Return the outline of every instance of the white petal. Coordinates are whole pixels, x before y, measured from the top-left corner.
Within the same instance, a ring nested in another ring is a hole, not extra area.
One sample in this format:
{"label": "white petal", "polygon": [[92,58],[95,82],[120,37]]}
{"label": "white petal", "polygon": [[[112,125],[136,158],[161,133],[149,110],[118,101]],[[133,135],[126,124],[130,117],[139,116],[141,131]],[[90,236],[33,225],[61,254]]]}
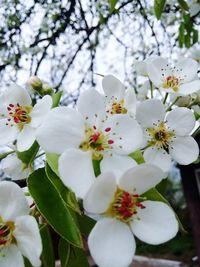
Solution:
{"label": "white petal", "polygon": [[[199,154],[199,148],[197,142],[191,136],[187,136],[185,137],[176,137],[176,138],[171,145],[169,149],[169,151],[173,159],[177,161],[178,163],[183,165],[187,165],[191,163],[196,160]],[[172,149],[171,147],[172,145]]]}
{"label": "white petal", "polygon": [[171,239],[177,234],[178,230],[178,223],[176,219],[175,215],[172,209],[164,203],[156,201],[145,201],[141,203],[146,207],[143,209],[138,209],[137,217],[140,218],[132,221],[130,225],[134,234],[141,240],[149,244],[154,244],[152,245],[160,244],[166,242]]}
{"label": "white petal", "polygon": [[7,247],[0,250],[0,266],[3,267],[24,267],[24,263],[23,258],[18,248],[14,245],[11,245]]}
{"label": "white petal", "polygon": [[84,125],[84,121],[80,113],[75,110],[65,107],[58,107],[50,111],[45,119],[45,122],[41,125],[37,131],[36,136],[37,136],[37,140],[41,146],[46,152],[60,154],[68,148],[74,147],[78,148],[80,144],[84,137],[84,132],[85,128]]}
{"label": "white petal", "polygon": [[95,180],[95,178],[93,169],[91,152],[90,151],[86,152],[84,152],[78,149],[68,149],[60,156],[59,161],[59,171],[61,179],[66,186],[72,189],[75,193],[77,197],[83,198]]}
{"label": "white petal", "polygon": [[112,171],[115,175],[118,181],[124,172],[133,167],[137,165],[137,163],[133,159],[128,156],[114,154],[111,156],[104,156],[104,157],[100,163],[101,173],[109,172]]}
{"label": "white petal", "polygon": [[193,80],[197,74],[198,68],[198,63],[194,60],[190,58],[184,58],[177,62],[176,66],[177,72],[175,69],[175,75],[176,73],[178,77],[179,76],[185,81],[183,82],[188,82]]}
{"label": "white petal", "polygon": [[168,173],[170,169],[172,161],[170,155],[163,149],[157,149],[153,147],[150,147],[145,150],[143,155],[145,160],[145,162],[152,164],[162,169],[164,171],[162,172]]}
{"label": "white petal", "polygon": [[158,184],[164,177],[164,174],[161,169],[153,165],[151,165],[146,163],[144,164],[138,165],[127,171],[124,174],[121,178],[119,182],[119,187],[122,189],[131,193],[135,193],[142,194]]}
{"label": "white petal", "polygon": [[16,105],[17,103],[22,106],[31,106],[32,102],[29,94],[27,90],[22,87],[19,86],[15,84],[7,88],[4,92],[5,99],[6,103],[11,104],[12,104]]}
{"label": "white petal", "polygon": [[29,149],[33,144],[36,138],[36,130],[29,125],[25,125],[24,127],[18,135],[17,138],[17,150],[20,151],[25,151]]}
{"label": "white petal", "polygon": [[142,102],[138,107],[136,113],[136,118],[140,124],[144,127],[152,127],[154,123],[158,123],[160,120],[161,122],[164,120],[165,114],[165,108],[161,101],[156,99],[152,99]]}
{"label": "white petal", "polygon": [[10,220],[11,221],[15,221],[15,220],[18,216],[27,215],[29,212],[29,208],[28,203],[25,197],[23,192],[19,186],[12,182],[3,181],[1,182],[0,183],[0,216],[6,221]]}
{"label": "white petal", "polygon": [[45,118],[47,114],[50,110],[52,106],[52,98],[48,95],[45,96],[39,100],[33,108],[30,114],[31,118],[31,126],[33,127],[37,127],[42,123]]}
{"label": "white petal", "polygon": [[126,89],[124,100],[124,105],[127,110],[128,110],[128,114],[130,114],[134,116],[136,112],[136,95],[133,89],[128,89],[127,91]]}
{"label": "white petal", "polygon": [[177,108],[173,110],[168,113],[166,118],[167,124],[170,129],[175,130],[175,133],[178,135],[182,136],[190,134],[193,129],[195,125],[195,118],[193,113],[190,109],[182,107],[177,107]]}
{"label": "white petal", "polygon": [[112,116],[107,119],[104,126],[105,128],[110,127],[111,129],[111,133],[109,138],[114,141],[113,145],[113,151],[117,153],[126,155],[140,148],[143,142],[143,133],[141,128],[135,119],[132,118],[128,115],[117,114]]}
{"label": "white petal", "polygon": [[190,82],[180,85],[178,92],[178,94],[183,95],[187,95],[197,92],[199,89],[200,91],[200,80],[195,80],[191,82]]}
{"label": "white petal", "polygon": [[0,119],[0,145],[9,144],[7,143],[13,142],[16,138],[17,135],[19,131],[17,127],[13,126],[12,127],[8,125],[6,125],[7,121],[7,119]]}
{"label": "white petal", "polygon": [[134,238],[127,224],[121,222],[114,219],[105,218],[97,222],[92,230],[89,236],[88,241],[89,248],[92,256],[95,261],[99,267],[127,267],[132,261],[135,251],[136,246]]}
{"label": "white petal", "polygon": [[22,216],[17,218],[15,224],[14,236],[17,242],[17,245],[23,256],[25,256],[31,263],[34,267],[38,267],[41,265],[40,256],[42,252],[42,244],[41,237],[40,237],[38,225],[34,217],[27,215],[26,216]]}
{"label": "white petal", "polygon": [[112,75],[105,75],[102,81],[102,85],[105,95],[110,99],[112,98],[118,100],[118,101],[122,99],[124,95],[125,89],[125,88],[122,82],[118,79]]}
{"label": "white petal", "polygon": [[[156,58],[147,64],[147,73],[149,77],[149,79],[156,85],[154,86],[160,87],[162,84],[162,79],[166,77],[170,74],[170,66],[169,68],[167,60],[161,57],[158,57]],[[164,76],[162,75],[163,73],[164,75]]]}
{"label": "white petal", "polygon": [[26,165],[15,155],[17,154],[12,154],[10,155],[9,155],[1,161],[1,167],[5,174],[12,178],[13,180],[17,180],[27,178],[30,172],[30,169],[24,166]]}
{"label": "white petal", "polygon": [[83,201],[83,205],[85,210],[90,213],[94,213],[99,214],[105,212],[109,206],[113,198],[114,194],[116,190],[116,180],[114,175],[112,172],[108,172],[98,176],[86,195]]}
{"label": "white petal", "polygon": [[91,124],[89,125],[94,125],[98,127],[98,125],[101,121],[103,117],[105,114],[106,107],[105,106],[105,97],[95,90],[93,88],[82,93],[78,99],[77,104],[78,111],[82,114],[87,123]]}

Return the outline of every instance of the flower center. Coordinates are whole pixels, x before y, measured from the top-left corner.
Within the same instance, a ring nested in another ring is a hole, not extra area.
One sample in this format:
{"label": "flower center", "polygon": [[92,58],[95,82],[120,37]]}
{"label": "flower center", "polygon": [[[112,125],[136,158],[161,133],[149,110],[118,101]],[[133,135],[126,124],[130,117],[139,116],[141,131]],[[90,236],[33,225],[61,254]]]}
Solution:
{"label": "flower center", "polygon": [[119,188],[118,187],[115,193],[114,199],[111,203],[109,207],[105,213],[107,215],[115,218],[123,222],[127,223],[133,220],[134,217],[137,213],[138,208],[144,209],[145,207],[141,202],[145,200],[146,199],[135,193],[133,195]]}
{"label": "flower center", "polygon": [[164,81],[163,84],[163,88],[168,89],[168,88],[172,88],[174,92],[178,91],[178,86],[179,88],[180,81],[177,77],[173,75],[169,75]]}
{"label": "flower center", "polygon": [[13,232],[15,228],[15,227],[14,223],[9,221],[10,222],[4,222],[0,216],[0,249],[11,244],[11,243],[15,242],[14,235],[13,237]]}
{"label": "flower center", "polygon": [[124,103],[124,99],[123,99],[118,102],[114,101],[111,105],[111,106],[107,111],[108,113],[113,114],[127,114],[128,110],[125,108]]}
{"label": "flower center", "polygon": [[171,140],[175,135],[174,131],[169,131],[166,127],[165,123],[163,122],[159,123],[161,124],[155,125],[157,127],[152,128],[148,128],[147,131],[150,137],[149,145],[151,146],[155,146],[155,145],[168,151],[169,145],[169,144]]}
{"label": "flower center", "polygon": [[19,128],[21,131],[26,123],[27,124],[30,123],[31,120],[30,113],[32,109],[32,107],[30,106],[21,106],[18,104],[15,105],[11,103],[11,104],[8,105],[7,109],[9,113],[8,112],[8,117],[7,121],[8,121],[6,125],[9,125],[9,123],[12,127],[15,123]]}
{"label": "flower center", "polygon": [[79,148],[84,151],[92,150],[92,156],[93,160],[98,160],[102,159],[103,155],[103,151],[112,149],[112,147],[111,145],[115,142],[111,139],[109,139],[109,133],[111,130],[111,128],[106,128],[104,131],[104,132],[96,130],[96,127],[94,126],[91,128],[86,128],[85,133],[85,140],[80,144]]}

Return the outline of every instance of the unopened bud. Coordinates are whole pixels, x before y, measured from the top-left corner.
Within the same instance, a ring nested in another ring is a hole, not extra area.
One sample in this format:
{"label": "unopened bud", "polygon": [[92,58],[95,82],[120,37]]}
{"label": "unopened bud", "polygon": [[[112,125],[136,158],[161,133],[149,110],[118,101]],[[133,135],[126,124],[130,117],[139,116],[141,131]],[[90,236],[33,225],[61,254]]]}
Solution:
{"label": "unopened bud", "polygon": [[31,76],[28,81],[27,83],[36,91],[40,93],[42,89],[43,84],[41,80],[36,76]]}
{"label": "unopened bud", "polygon": [[42,87],[42,91],[43,95],[48,95],[46,94],[51,95],[53,92],[53,90],[51,86],[47,83],[43,83]]}

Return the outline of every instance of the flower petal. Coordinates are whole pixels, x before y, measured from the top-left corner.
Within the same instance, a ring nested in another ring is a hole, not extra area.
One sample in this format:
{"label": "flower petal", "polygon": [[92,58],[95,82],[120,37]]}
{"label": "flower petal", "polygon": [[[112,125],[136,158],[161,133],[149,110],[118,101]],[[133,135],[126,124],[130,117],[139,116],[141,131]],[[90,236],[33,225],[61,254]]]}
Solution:
{"label": "flower petal", "polygon": [[198,63],[194,60],[190,58],[184,58],[178,61],[176,65],[176,69],[174,71],[177,76],[182,78],[184,80],[184,84],[186,82],[192,81],[197,75],[198,67]]}
{"label": "flower petal", "polygon": [[25,197],[23,192],[18,185],[12,182],[3,181],[1,182],[0,183],[0,216],[6,221],[15,221],[15,220],[18,216],[27,215],[29,212],[29,208],[28,203]]}
{"label": "flower petal", "polygon": [[22,87],[15,84],[6,89],[3,94],[4,94],[6,103],[11,104],[12,104],[16,105],[17,103],[21,106],[31,106],[32,102],[31,98],[27,90]]}
{"label": "flower petal", "polygon": [[137,165],[137,163],[133,159],[128,156],[113,154],[111,155],[113,156],[104,156],[104,157],[100,163],[101,173],[109,172],[112,171],[115,175],[118,181],[124,172],[133,167]]}
{"label": "flower petal", "polygon": [[47,114],[50,110],[52,106],[52,99],[49,95],[45,95],[41,100],[39,100],[33,108],[30,114],[31,118],[31,126],[36,128],[37,127],[40,125],[45,118]]}
{"label": "flower petal", "polygon": [[135,251],[136,246],[134,238],[127,224],[121,222],[114,219],[107,218],[103,218],[103,219],[97,222],[95,226],[92,230],[89,236],[88,241],[89,248],[92,256],[98,266],[103,267],[127,267],[132,261]]}
{"label": "flower petal", "polygon": [[34,217],[27,215],[25,216],[21,216],[16,219],[15,225],[14,236],[17,242],[17,245],[23,256],[25,256],[31,263],[34,267],[38,267],[41,266],[40,256],[42,252],[42,243],[41,238],[39,233],[39,229],[36,221]]}
{"label": "flower petal", "polygon": [[59,171],[61,179],[66,186],[72,189],[75,193],[77,197],[83,198],[95,180],[95,177],[93,169],[91,152],[90,151],[86,152],[84,152],[78,149],[76,149],[70,148],[72,149],[68,149],[60,156],[59,161]]}
{"label": "flower petal", "polygon": [[158,123],[160,121],[164,121],[165,113],[165,108],[161,101],[156,99],[152,99],[142,102],[138,107],[136,113],[136,118],[141,125],[146,128],[147,127],[152,127],[154,123]]}
{"label": "flower petal", "polygon": [[36,138],[36,130],[29,125],[25,125],[23,129],[20,132],[17,137],[17,150],[21,152],[21,151],[25,151],[29,149],[33,144]]}
{"label": "flower petal", "polygon": [[79,111],[90,125],[94,125],[98,127],[98,125],[101,121],[103,117],[104,115],[105,117],[105,108],[106,110],[105,103],[105,97],[95,90],[93,88],[82,93],[78,99],[77,104],[78,111]]}
{"label": "flower petal", "polygon": [[175,215],[172,209],[167,205],[161,202],[155,201],[145,201],[141,203],[146,207],[143,209],[138,209],[137,217],[140,219],[133,220],[130,225],[135,236],[144,242],[155,245],[160,244],[166,242],[171,239],[177,234],[178,230],[178,223],[176,219]]}
{"label": "flower petal", "polygon": [[[149,77],[149,79],[153,82],[155,86],[160,87],[162,84],[162,79],[170,75],[171,71],[169,66],[167,60],[161,57],[158,57],[153,60],[150,61],[149,64],[147,62],[147,73]],[[163,73],[164,75],[164,76],[162,75]]]}
{"label": "flower petal", "polygon": [[104,128],[111,128],[111,132],[110,139],[114,141],[112,145],[113,149],[113,151],[117,153],[126,155],[140,148],[143,142],[143,133],[141,128],[135,119],[132,118],[128,115],[117,114],[112,116],[107,119],[104,125]]}
{"label": "flower petal", "polygon": [[200,80],[195,80],[191,82],[190,82],[180,85],[178,92],[178,94],[183,95],[187,95],[197,92],[199,89],[200,91]]}
{"label": "flower petal", "polygon": [[114,76],[112,75],[105,75],[102,81],[102,85],[105,95],[110,99],[114,99],[118,101],[122,99],[123,99],[124,94],[125,90],[125,88],[122,82]]}
{"label": "flower petal", "polygon": [[162,169],[164,171],[162,172],[168,173],[170,169],[172,161],[170,155],[163,149],[157,149],[153,147],[150,147],[145,150],[143,155],[145,160],[145,162],[152,164]]}
{"label": "flower petal", "polygon": [[16,138],[17,135],[19,131],[17,127],[13,126],[12,127],[8,125],[6,125],[7,121],[7,119],[0,119],[0,145],[9,144],[7,143],[13,142]]}
{"label": "flower petal", "polygon": [[165,176],[161,169],[153,165],[145,163],[146,164],[141,164],[134,167],[124,173],[119,182],[119,187],[122,189],[131,193],[135,193],[142,194],[158,184]]}
{"label": "flower petal", "polygon": [[191,136],[187,136],[183,137],[180,136],[175,139],[174,140],[169,149],[169,152],[173,159],[177,161],[178,163],[183,165],[187,165],[191,163],[196,160],[199,154],[199,148],[197,142]]}
{"label": "flower petal", "polygon": [[46,152],[60,154],[64,152],[68,148],[74,147],[78,148],[80,144],[84,137],[84,132],[85,128],[84,125],[84,121],[80,113],[72,109],[65,107],[59,107],[51,110],[46,117],[44,122],[38,129],[36,134],[37,140],[41,146]]}
{"label": "flower petal", "polygon": [[114,194],[116,190],[116,180],[114,175],[112,172],[108,172],[98,176],[86,195],[83,201],[83,205],[85,210],[90,213],[94,213],[99,214],[105,212],[109,206],[113,198]]}
{"label": "flower petal", "polygon": [[195,118],[193,113],[190,109],[182,107],[177,107],[177,108],[171,111],[167,114],[166,120],[167,126],[171,129],[176,131],[174,132],[178,135],[183,136],[190,134],[193,129],[195,125]]}
{"label": "flower petal", "polygon": [[0,255],[0,266],[5,267],[24,267],[24,263],[23,258],[19,250],[16,245],[11,245],[2,249],[1,248]]}
{"label": "flower petal", "polygon": [[124,105],[127,110],[128,110],[128,114],[130,114],[134,116],[135,116],[136,110],[136,95],[133,89],[127,89],[125,93],[124,101]]}

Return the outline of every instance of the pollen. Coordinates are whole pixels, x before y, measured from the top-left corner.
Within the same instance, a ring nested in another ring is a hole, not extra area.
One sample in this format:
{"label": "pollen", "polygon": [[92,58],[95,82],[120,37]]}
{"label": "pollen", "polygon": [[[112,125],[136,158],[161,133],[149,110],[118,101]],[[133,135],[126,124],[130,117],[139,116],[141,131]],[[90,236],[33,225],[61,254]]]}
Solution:
{"label": "pollen", "polygon": [[4,222],[2,218],[0,216],[0,249],[6,246],[10,245],[10,244],[15,242],[15,239],[13,235],[13,232],[15,228],[15,226],[13,222]]}
{"label": "pollen", "polygon": [[116,101],[116,100],[112,102],[110,107],[107,111],[108,113],[113,114],[127,114],[128,110],[125,108],[124,99],[123,99],[119,101]]}
{"label": "pollen", "polygon": [[180,79],[173,75],[169,75],[163,82],[163,88],[168,89],[168,88],[172,88],[174,92],[178,91],[178,88],[180,84]]}

